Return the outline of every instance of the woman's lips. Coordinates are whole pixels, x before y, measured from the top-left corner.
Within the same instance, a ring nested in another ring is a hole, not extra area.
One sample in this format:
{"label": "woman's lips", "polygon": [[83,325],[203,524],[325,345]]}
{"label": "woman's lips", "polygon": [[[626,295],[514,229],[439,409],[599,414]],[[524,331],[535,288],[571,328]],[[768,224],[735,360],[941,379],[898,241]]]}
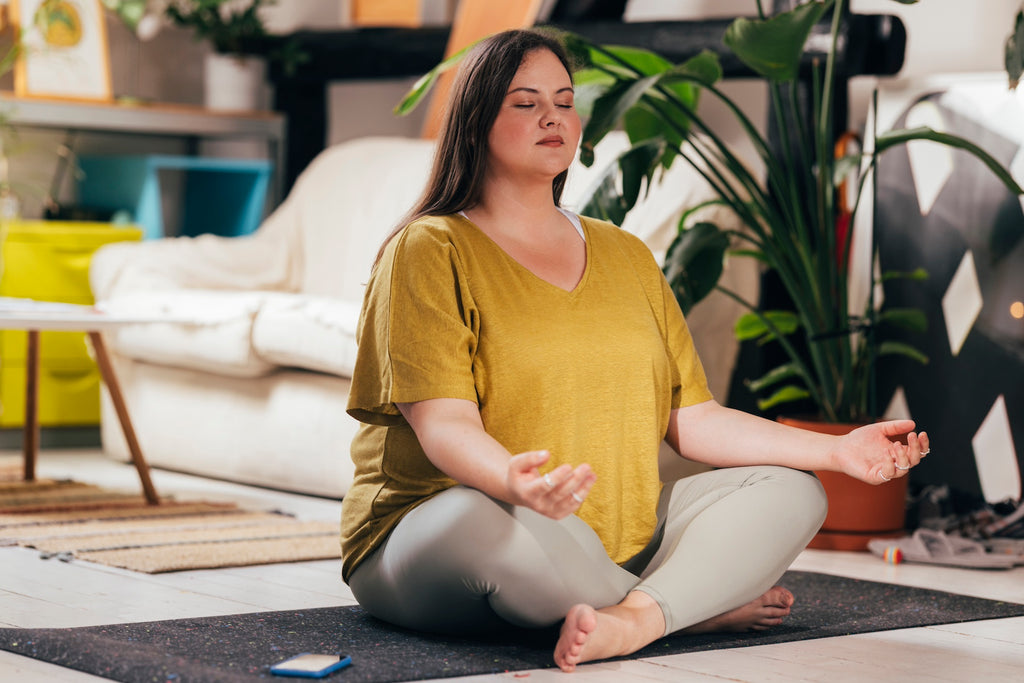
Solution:
{"label": "woman's lips", "polygon": [[548,136],[543,139],[537,143],[538,145],[551,146],[560,146],[564,144],[564,139],[560,136]]}

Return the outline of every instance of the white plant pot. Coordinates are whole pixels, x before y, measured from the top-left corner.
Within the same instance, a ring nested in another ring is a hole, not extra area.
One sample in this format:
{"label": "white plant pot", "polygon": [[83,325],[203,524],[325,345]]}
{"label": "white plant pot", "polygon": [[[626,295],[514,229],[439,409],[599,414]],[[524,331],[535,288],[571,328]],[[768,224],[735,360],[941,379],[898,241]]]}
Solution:
{"label": "white plant pot", "polygon": [[266,109],[266,85],[265,80],[266,64],[263,58],[250,56],[244,57],[212,53],[205,56],[205,104],[208,109],[249,111]]}

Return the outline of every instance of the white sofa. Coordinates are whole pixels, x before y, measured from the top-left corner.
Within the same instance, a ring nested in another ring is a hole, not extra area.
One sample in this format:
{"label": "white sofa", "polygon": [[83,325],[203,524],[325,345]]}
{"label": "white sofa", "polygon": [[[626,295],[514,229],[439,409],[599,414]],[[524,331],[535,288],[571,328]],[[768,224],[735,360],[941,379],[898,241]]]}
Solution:
{"label": "white sofa", "polygon": [[[145,457],[153,466],[309,494],[341,498],[353,477],[348,448],[358,424],[344,412],[356,350],[354,334],[365,281],[382,239],[419,196],[431,165],[433,142],[407,138],[364,138],[335,145],[321,153],[299,178],[289,196],[252,236],[237,238],[205,236],[108,245],[95,254],[89,275],[98,305],[113,312],[164,312],[170,322],[126,327],[111,335],[109,345]],[[660,258],[672,239],[681,210],[711,196],[711,190],[695,172],[678,163],[629,216],[624,227],[640,235]],[[691,312],[690,323],[715,395],[724,398],[737,348],[730,329],[740,310],[727,298],[715,294]],[[725,276],[732,287],[756,299],[758,269],[745,258],[729,264]],[[110,404],[105,398],[102,425],[103,448],[112,458],[129,458]],[[596,177],[596,168],[573,167],[563,203],[570,208]],[[599,146],[598,159],[609,159],[626,143],[614,135]],[[732,220],[721,213],[714,220]]]}

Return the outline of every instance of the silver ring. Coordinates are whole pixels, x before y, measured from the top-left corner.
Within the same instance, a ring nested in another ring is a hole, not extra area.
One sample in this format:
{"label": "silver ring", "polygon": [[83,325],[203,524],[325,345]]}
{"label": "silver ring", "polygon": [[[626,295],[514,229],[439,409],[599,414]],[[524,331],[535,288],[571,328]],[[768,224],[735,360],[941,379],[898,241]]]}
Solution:
{"label": "silver ring", "polygon": [[930,446],[929,448],[921,453],[921,457],[923,457],[929,454],[930,452]]}
{"label": "silver ring", "polygon": [[549,473],[545,473],[542,478],[549,488],[554,488],[555,486],[554,482],[551,479]]}
{"label": "silver ring", "polygon": [[887,477],[880,471],[879,470],[879,475],[882,480],[886,482],[892,481],[892,479]]}
{"label": "silver ring", "polygon": [[906,471],[910,469],[910,466],[904,467],[902,467],[894,463],[894,467],[895,466],[897,470]]}
{"label": "silver ring", "polygon": [[582,497],[581,499],[574,490],[570,495],[577,503],[581,504],[584,502]]}

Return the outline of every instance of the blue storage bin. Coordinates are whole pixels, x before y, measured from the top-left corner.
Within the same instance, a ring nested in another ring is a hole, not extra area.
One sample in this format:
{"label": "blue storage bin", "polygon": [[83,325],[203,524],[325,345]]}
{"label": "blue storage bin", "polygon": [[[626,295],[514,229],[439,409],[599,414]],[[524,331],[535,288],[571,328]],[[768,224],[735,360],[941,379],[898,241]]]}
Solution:
{"label": "blue storage bin", "polygon": [[144,239],[155,239],[167,236],[162,207],[161,172],[182,172],[184,176],[180,235],[192,236],[208,233],[224,236],[241,236],[254,232],[264,217],[267,192],[272,172],[272,163],[266,160],[232,159],[160,155],[137,155],[133,156],[81,156],[79,161],[83,174],[78,183],[78,199],[80,204],[95,209],[130,212],[132,221],[143,229]]}

